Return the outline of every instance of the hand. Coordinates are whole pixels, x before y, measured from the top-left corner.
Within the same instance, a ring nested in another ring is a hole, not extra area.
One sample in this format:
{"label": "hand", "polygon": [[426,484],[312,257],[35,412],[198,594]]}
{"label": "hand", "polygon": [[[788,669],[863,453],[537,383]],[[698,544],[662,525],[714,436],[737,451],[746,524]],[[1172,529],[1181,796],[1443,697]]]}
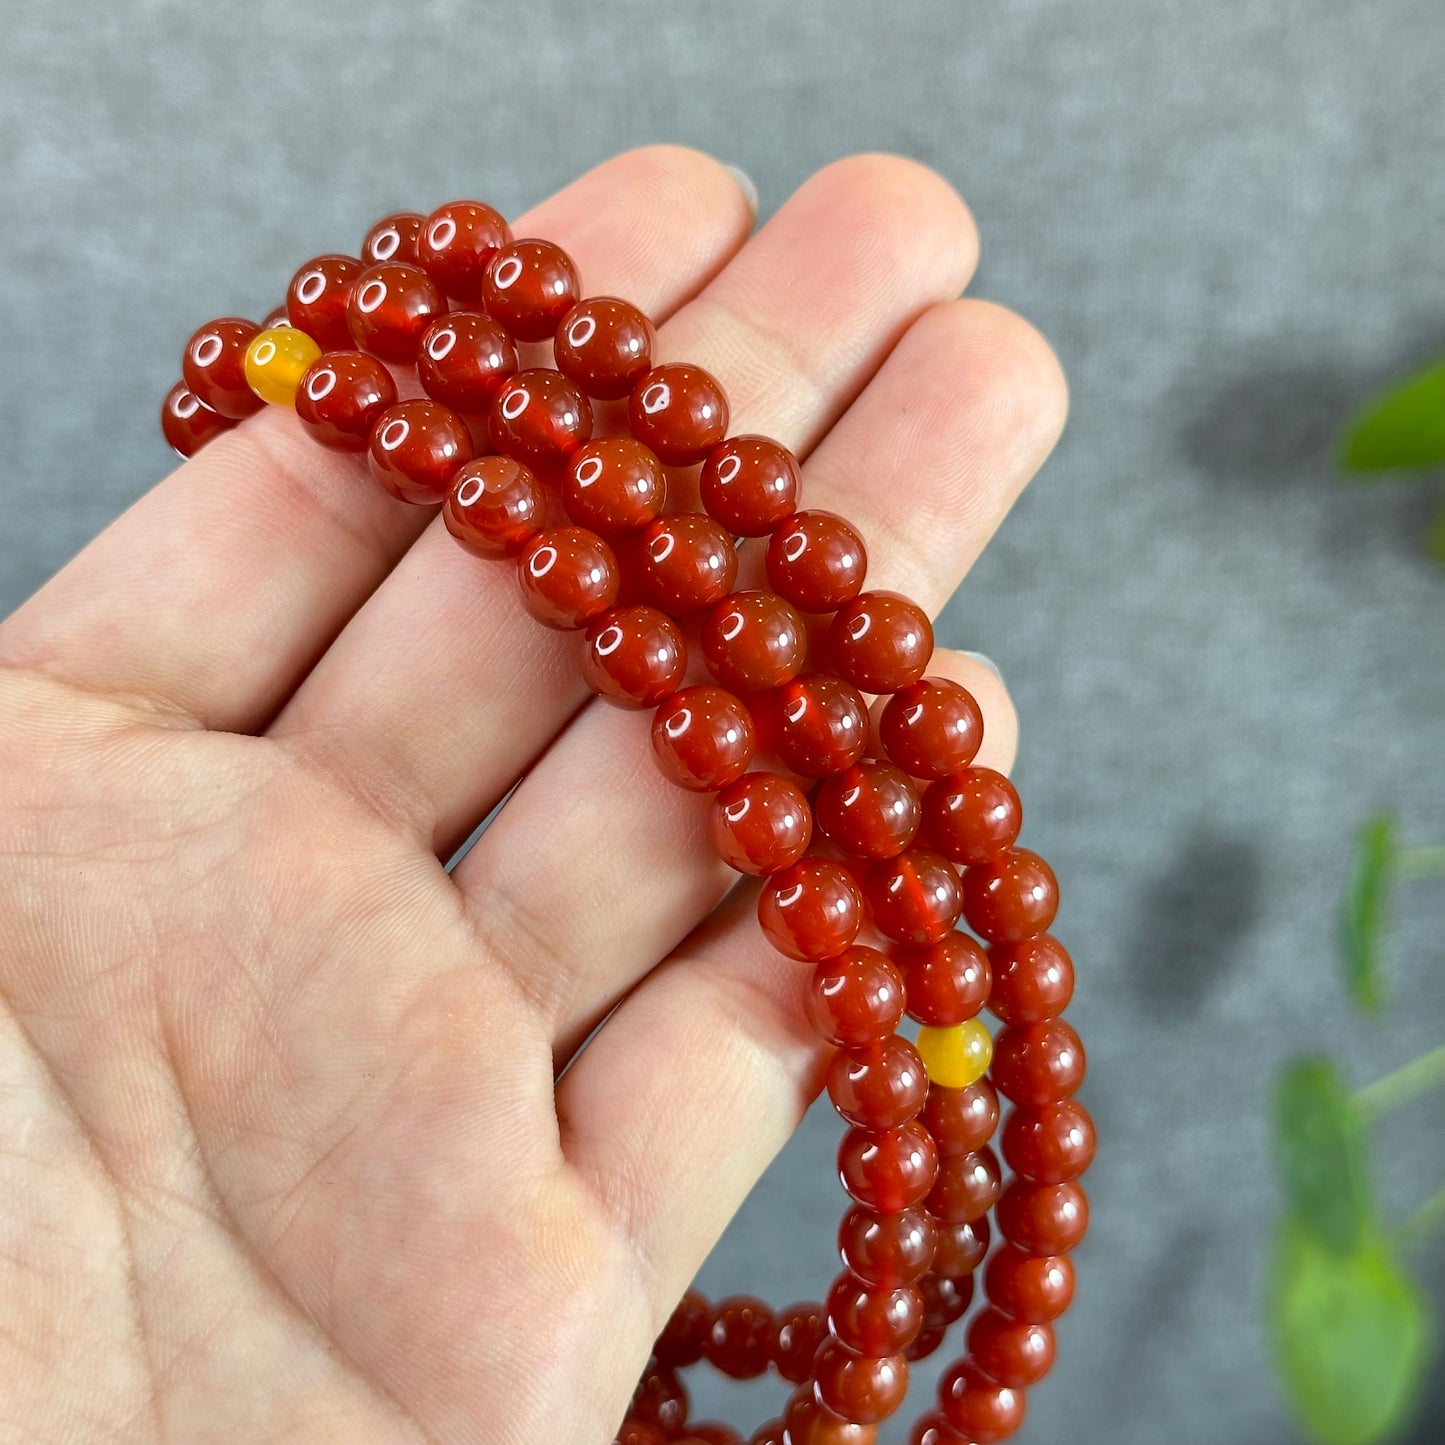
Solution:
{"label": "hand", "polygon": [[[701,826],[707,800],[672,789],[655,771],[642,718],[584,699],[570,636],[544,632],[521,611],[510,570],[465,555],[430,515],[384,496],[356,457],[323,450],[272,409],[219,439],[142,498],[0,629],[0,1438],[54,1442],[409,1442],[602,1445],[617,1426],[656,1332],[733,1212],[816,1093],[823,1061],[799,1011],[807,969],[773,954],[757,934],[752,895],[711,854]],[[870,542],[870,580],[939,609],[1057,437],[1067,405],[1057,362],[1035,331],[1000,307],[957,298],[977,256],[971,217],[939,177],[905,160],[860,156],[811,178],[754,237],[746,198],[726,169],[693,152],[657,147],[605,163],[520,220],[515,232],[553,237],[575,256],[588,291],[627,295],[662,322],[660,354],[704,364],[730,389],[735,430],[772,434],[807,456],[805,503],[849,515]],[[1014,715],[994,674],[959,654],[935,662],[977,692],[987,717],[986,763],[1009,766]],[[516,783],[505,810],[453,873],[442,865]]]}

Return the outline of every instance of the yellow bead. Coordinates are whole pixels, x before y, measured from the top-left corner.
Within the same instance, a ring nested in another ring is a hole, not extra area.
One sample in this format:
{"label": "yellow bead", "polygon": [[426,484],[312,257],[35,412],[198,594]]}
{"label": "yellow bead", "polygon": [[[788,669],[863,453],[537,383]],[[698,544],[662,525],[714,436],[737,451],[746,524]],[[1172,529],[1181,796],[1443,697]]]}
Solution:
{"label": "yellow bead", "polygon": [[985,1025],[976,1018],[952,1027],[922,1027],[915,1042],[930,1082],[945,1088],[961,1089],[970,1086],[982,1077],[991,1063],[993,1050],[991,1037]]}
{"label": "yellow bead", "polygon": [[274,405],[294,406],[296,393],[303,374],[321,355],[321,348],[308,334],[289,326],[276,326],[261,331],[252,339],[245,353],[244,368],[247,384],[265,402]]}

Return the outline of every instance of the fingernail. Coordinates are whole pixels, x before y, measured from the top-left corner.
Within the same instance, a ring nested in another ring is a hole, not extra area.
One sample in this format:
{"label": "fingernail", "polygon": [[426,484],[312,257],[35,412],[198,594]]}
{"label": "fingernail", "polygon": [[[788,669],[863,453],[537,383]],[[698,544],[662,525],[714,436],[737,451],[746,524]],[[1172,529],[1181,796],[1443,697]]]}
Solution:
{"label": "fingernail", "polygon": [[759,211],[759,197],[757,189],[750,176],[741,168],[732,164],[725,164],[725,168],[734,178],[743,194],[752,215],[756,220]]}
{"label": "fingernail", "polygon": [[989,657],[983,653],[966,651],[962,654],[984,667],[994,675],[1001,683],[1003,680],[1002,672],[996,663]]}

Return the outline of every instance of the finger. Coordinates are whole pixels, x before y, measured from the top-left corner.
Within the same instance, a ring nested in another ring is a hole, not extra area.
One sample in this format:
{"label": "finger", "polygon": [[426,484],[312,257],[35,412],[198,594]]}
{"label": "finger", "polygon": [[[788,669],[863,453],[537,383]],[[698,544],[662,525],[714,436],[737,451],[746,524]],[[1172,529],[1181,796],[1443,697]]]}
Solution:
{"label": "finger", "polygon": [[[369,481],[364,458],[319,447],[291,414],[269,407],[218,439],[156,486],[0,627],[0,662],[44,669],[90,688],[128,695],[216,728],[243,731],[261,727],[425,526],[429,513],[394,500]],[[569,248],[595,286],[627,293],[664,315],[686,299],[739,243],[751,220],[735,178],[714,161],[680,148],[654,146],[604,163],[518,220],[517,234],[543,233]]]}
{"label": "finger", "polygon": [[[710,799],[681,793],[663,780],[652,759],[646,727],[601,703],[582,712],[517,789],[502,812],[453,874],[479,916],[504,933],[519,978],[552,1022],[562,1058],[628,988],[690,931],[730,886],[734,875],[713,855],[703,826]],[[899,589],[936,614],[1022,487],[1047,456],[1063,422],[1067,396],[1057,363],[1043,339],[1017,316],[987,303],[965,301],[934,308],[909,330],[871,385],[810,458],[804,469],[804,502],[840,512],[857,522],[870,545],[869,583]],[[994,748],[1012,742],[1012,710],[998,678],[970,662]],[[593,849],[588,839],[626,837],[627,848]],[[540,855],[555,861],[551,869],[534,867]]]}
{"label": "finger", "polygon": [[[324,750],[327,763],[351,776],[399,779],[396,792],[412,799],[418,822],[443,854],[473,828],[587,696],[576,674],[576,638],[542,634],[522,609],[511,569],[470,558],[435,525],[357,617],[298,693],[275,730]],[[859,157],[830,166],[806,183],[700,295],[660,330],[659,353],[696,362],[718,374],[730,392],[735,431],[762,430],[806,451],[856,394],[912,319],[933,301],[957,294],[969,277],[976,252],[975,231],[962,202],[942,181],[914,163],[882,157]]]}

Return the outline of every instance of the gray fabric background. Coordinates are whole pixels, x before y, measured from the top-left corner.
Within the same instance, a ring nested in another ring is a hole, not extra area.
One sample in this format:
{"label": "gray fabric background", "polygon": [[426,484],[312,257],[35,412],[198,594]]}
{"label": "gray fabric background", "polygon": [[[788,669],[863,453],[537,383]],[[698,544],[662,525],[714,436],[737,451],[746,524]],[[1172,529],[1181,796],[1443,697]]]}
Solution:
{"label": "gray fabric background", "polygon": [[[1364,392],[1445,346],[1444,9],[1439,0],[1043,3],[619,3],[174,5],[9,1],[0,56],[0,431],[5,436],[0,608],[9,609],[169,466],[154,419],[184,337],[206,315],[267,310],[300,257],[351,246],[382,210],[476,192],[512,214],[610,151],[657,138],[696,143],[753,174],[767,213],[814,167],[850,149],[893,148],[926,159],[961,187],[980,219],[985,257],[975,290],[1029,314],[1059,348],[1075,392],[1066,441],[946,613],[941,639],[997,658],[1022,710],[1027,839],[1055,860],[1068,892],[1059,926],[1081,966],[1076,1018],[1092,1054],[1087,1096],[1104,1139],[1091,1182],[1096,1214],[1054,1378],[1035,1393],[1025,1439],[1103,1445],[1263,1445],[1294,1440],[1265,1372],[1259,1300],[1274,1193],[1262,1116],[1271,1071],[1290,1051],[1349,1040],[1355,1077],[1372,1078],[1445,1034],[1444,891],[1419,884],[1401,899],[1392,951],[1394,1004],[1381,1022],[1357,1027],[1342,1005],[1333,956],[1334,911],[1353,826],[1389,802],[1417,841],[1445,841],[1445,580],[1420,559],[1419,538],[1440,482],[1352,492],[1335,482],[1328,451],[1339,417]],[[754,1287],[778,1302],[816,1292],[832,1268],[834,1120],[817,1109],[702,1273],[710,1293]],[[1380,1146],[1397,1209],[1440,1182],[1445,1111],[1437,1100],[1392,1121]],[[722,1391],[704,1377],[695,1392],[704,1412],[756,1422],[778,1397],[776,1383]],[[1437,1387],[1415,1441],[1445,1434],[1445,1387]],[[1421,1266],[1437,1299],[1445,1276],[1438,1248]]]}

